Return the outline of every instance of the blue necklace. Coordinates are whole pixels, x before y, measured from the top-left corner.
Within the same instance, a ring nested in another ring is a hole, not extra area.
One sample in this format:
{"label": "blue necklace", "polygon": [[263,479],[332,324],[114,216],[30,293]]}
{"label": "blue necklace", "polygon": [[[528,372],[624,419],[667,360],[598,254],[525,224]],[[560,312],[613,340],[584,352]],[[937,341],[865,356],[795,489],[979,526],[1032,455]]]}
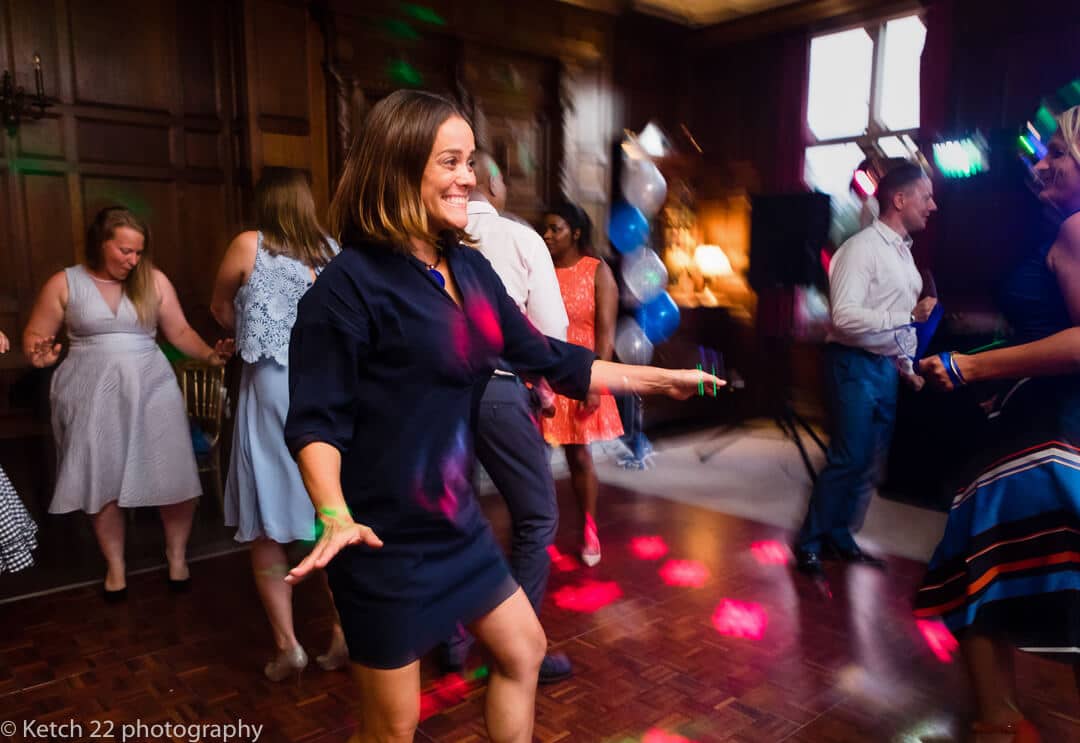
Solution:
{"label": "blue necklace", "polygon": [[445,278],[437,269],[442,260],[442,252],[441,250],[437,252],[437,259],[435,263],[431,264],[425,264],[426,269],[435,281],[439,284],[440,288],[445,288],[446,281]]}

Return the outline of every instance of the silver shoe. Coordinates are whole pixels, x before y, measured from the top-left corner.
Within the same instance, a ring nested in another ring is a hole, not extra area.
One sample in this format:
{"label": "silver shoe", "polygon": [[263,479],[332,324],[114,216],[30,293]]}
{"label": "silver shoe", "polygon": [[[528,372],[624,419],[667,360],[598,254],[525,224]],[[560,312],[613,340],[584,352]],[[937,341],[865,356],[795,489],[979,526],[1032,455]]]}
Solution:
{"label": "silver shoe", "polygon": [[331,671],[340,669],[346,666],[350,659],[346,642],[342,633],[338,632],[333,635],[331,643],[326,653],[316,657],[316,662],[319,667],[326,671]]}
{"label": "silver shoe", "polygon": [[293,674],[299,675],[307,665],[309,661],[308,656],[299,644],[290,649],[282,651],[264,667],[264,674],[270,681],[279,682],[284,680]]}

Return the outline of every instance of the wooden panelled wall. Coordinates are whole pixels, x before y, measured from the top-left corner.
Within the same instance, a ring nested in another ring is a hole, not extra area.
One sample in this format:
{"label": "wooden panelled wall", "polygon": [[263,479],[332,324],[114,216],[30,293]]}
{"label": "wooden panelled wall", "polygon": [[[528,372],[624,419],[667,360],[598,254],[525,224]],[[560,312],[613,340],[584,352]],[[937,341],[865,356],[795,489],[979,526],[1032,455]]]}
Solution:
{"label": "wooden panelled wall", "polygon": [[610,166],[608,148],[616,128],[611,66],[615,18],[551,0],[530,3],[495,0],[428,0],[420,14],[411,6],[379,0],[363,3],[327,0],[323,22],[330,49],[329,97],[333,170],[337,170],[366,108],[410,78],[416,86],[450,95],[463,103],[475,120],[478,144],[491,150],[507,175],[509,187],[508,209],[529,221],[539,221],[543,207],[564,193],[581,203],[601,225],[606,220]]}
{"label": "wooden panelled wall", "polygon": [[[0,134],[0,328],[17,342],[38,289],[50,274],[83,258],[85,226],[100,207],[119,202],[139,212],[152,227],[154,259],[176,285],[190,320],[201,332],[216,332],[207,309],[215,267],[231,235],[241,227],[250,190],[265,165],[282,165],[309,172],[317,204],[324,213],[342,157],[366,107],[403,83],[402,64],[420,75],[415,84],[452,94],[477,114],[478,135],[501,159],[511,182],[510,209],[532,220],[563,191],[582,202],[602,225],[609,193],[609,145],[616,129],[610,63],[615,19],[553,0],[531,3],[494,0],[431,0],[419,17],[401,3],[324,0],[54,0],[0,0],[0,66],[13,71],[18,85],[33,90],[32,54],[41,53],[46,93],[55,104],[40,121],[25,120],[14,139]],[[26,361],[17,352],[0,358],[0,368],[21,369]]]}
{"label": "wooden panelled wall", "polygon": [[[167,3],[120,0],[36,2],[32,0],[8,0],[0,5],[5,22],[0,35],[0,55],[20,86],[33,91],[32,54],[40,53],[46,93],[57,102],[41,121],[24,121],[15,137],[0,136],[0,328],[17,342],[35,294],[51,273],[83,259],[85,226],[100,207],[120,203],[137,210],[151,226],[153,257],[175,284],[187,307],[206,306],[208,276],[236,215],[235,151],[231,124],[235,105],[231,81],[228,32],[229,6],[212,0]],[[16,353],[8,356],[5,365],[23,363]]]}

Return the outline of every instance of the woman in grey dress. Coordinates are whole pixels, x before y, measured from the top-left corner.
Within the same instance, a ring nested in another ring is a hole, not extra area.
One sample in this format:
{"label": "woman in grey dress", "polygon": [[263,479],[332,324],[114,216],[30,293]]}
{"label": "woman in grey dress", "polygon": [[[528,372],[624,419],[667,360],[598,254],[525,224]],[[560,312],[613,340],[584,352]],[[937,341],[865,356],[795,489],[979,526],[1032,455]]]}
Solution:
{"label": "woman in grey dress", "polygon": [[[304,172],[295,169],[266,168],[254,192],[254,229],[236,235],[225,254],[215,284],[210,310],[221,326],[236,337],[237,350],[244,362],[240,385],[231,458],[225,494],[225,525],[237,527],[235,540],[251,544],[251,559],[256,586],[273,630],[278,655],[264,667],[264,675],[277,682],[303,670],[309,659],[295,636],[292,607],[292,587],[281,579],[289,568],[285,545],[298,540],[315,541],[315,514],[296,463],[285,446],[283,426],[289,405],[288,368],[289,342],[298,302],[339,248],[326,236],[316,217],[315,204]],[[341,627],[335,623],[330,651],[315,660],[326,670],[343,667],[348,659]]]}
{"label": "woman in grey dress", "polygon": [[50,396],[58,461],[56,489],[49,509],[51,513],[86,512],[92,516],[94,530],[108,567],[104,583],[105,599],[113,601],[126,597],[124,546],[125,519],[121,508],[157,505],[163,520],[170,587],[183,591],[189,584],[186,547],[200,486],[186,411],[174,373],[155,341],[157,329],[183,354],[222,366],[231,352],[232,341],[221,341],[212,349],[187,323],[172,284],[149,260],[150,235],[147,227],[125,207],[110,207],[99,212],[87,232],[86,263],[67,268],[50,277],[38,296],[23,336],[24,352],[36,368],[48,367],[60,360],[61,348],[55,337],[66,324],[69,352],[52,377]]}

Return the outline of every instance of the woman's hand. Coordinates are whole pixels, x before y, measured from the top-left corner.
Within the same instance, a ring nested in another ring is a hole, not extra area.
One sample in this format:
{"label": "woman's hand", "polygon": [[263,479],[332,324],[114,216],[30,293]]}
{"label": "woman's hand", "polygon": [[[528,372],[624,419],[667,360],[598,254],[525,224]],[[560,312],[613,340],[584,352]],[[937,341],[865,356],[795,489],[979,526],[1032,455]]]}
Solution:
{"label": "woman's hand", "polygon": [[555,394],[546,380],[542,377],[535,386],[538,396],[541,414],[546,418],[551,418],[556,415]]}
{"label": "woman's hand", "polygon": [[954,387],[942,361],[936,354],[922,359],[919,363],[919,373],[931,387],[947,391],[951,391]]}
{"label": "woman's hand", "polygon": [[61,344],[55,342],[55,336],[40,338],[33,342],[27,355],[32,365],[38,368],[45,368],[53,365],[58,361],[62,348]]}
{"label": "woman's hand", "polygon": [[8,352],[10,349],[10,344],[9,340],[6,335],[2,332],[0,332],[0,354]]}
{"label": "woman's hand", "polygon": [[355,523],[348,513],[342,514],[321,512],[318,516],[323,528],[320,537],[312,551],[297,565],[291,569],[285,578],[285,582],[294,585],[305,579],[313,570],[322,569],[344,548],[355,545],[364,544],[374,548],[382,547],[383,543],[369,526]]}
{"label": "woman's hand", "polygon": [[584,402],[578,408],[576,415],[577,419],[586,419],[598,410],[600,406],[601,398],[600,394],[596,392],[589,392]]}
{"label": "woman's hand", "polygon": [[207,363],[215,367],[224,366],[235,352],[235,340],[232,338],[217,341],[212,352],[206,359]]}
{"label": "woman's hand", "polygon": [[969,380],[970,372],[969,363],[972,357],[957,353],[934,355],[922,359],[919,363],[918,373],[922,376],[931,387],[946,391],[951,391],[957,387],[941,356],[951,356],[953,364],[960,375],[961,385]]}
{"label": "woman's hand", "polygon": [[696,394],[715,396],[721,387],[726,386],[726,381],[706,372],[694,369],[682,369],[680,370],[665,370],[665,379],[660,392],[675,399],[684,400]]}

